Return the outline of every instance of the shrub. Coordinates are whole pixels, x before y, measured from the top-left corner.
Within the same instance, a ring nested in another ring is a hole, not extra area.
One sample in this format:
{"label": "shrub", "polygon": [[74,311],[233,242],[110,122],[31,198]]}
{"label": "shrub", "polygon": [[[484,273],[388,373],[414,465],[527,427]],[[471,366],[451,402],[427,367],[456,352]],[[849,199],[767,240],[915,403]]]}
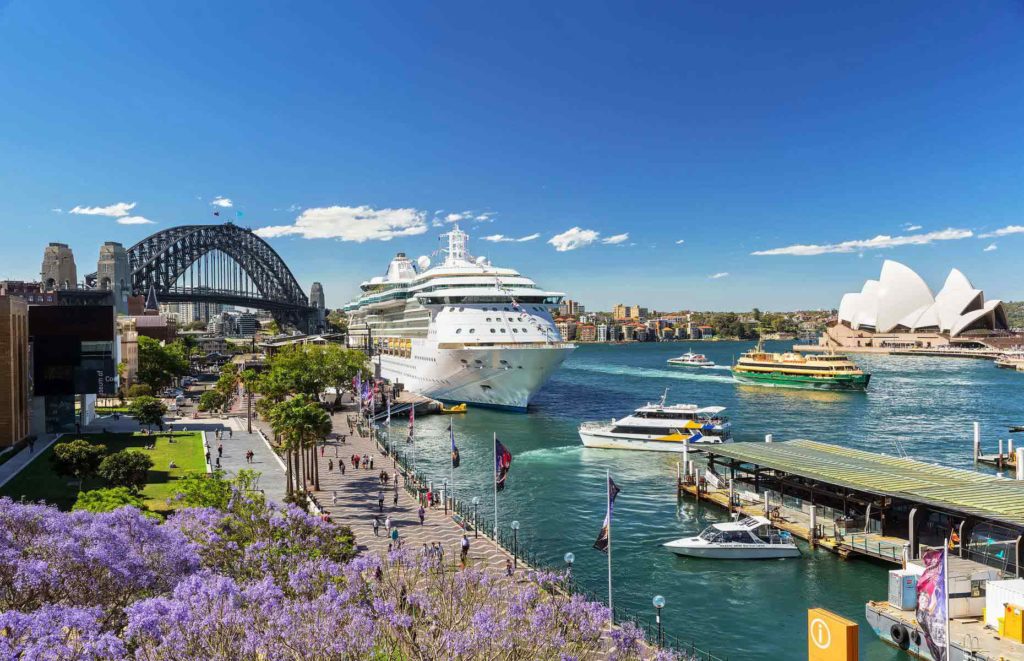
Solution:
{"label": "shrub", "polygon": [[102,460],[97,471],[98,475],[114,487],[123,487],[136,492],[146,484],[149,470],[153,467],[153,460],[141,451],[125,449],[107,456]]}
{"label": "shrub", "polygon": [[127,389],[125,394],[128,398],[133,399],[139,397],[153,396],[153,390],[148,384],[134,384]]}
{"label": "shrub", "polygon": [[54,446],[51,460],[56,472],[60,475],[76,477],[79,481],[79,488],[81,488],[81,483],[85,478],[95,474],[100,464],[107,452],[106,446],[101,444],[93,444],[81,438],[66,442],[61,442]]}
{"label": "shrub", "polygon": [[141,497],[131,490],[125,487],[113,487],[80,492],[72,511],[85,511],[95,513],[109,512],[125,507],[134,507],[147,516],[159,518],[157,514],[150,511]]}

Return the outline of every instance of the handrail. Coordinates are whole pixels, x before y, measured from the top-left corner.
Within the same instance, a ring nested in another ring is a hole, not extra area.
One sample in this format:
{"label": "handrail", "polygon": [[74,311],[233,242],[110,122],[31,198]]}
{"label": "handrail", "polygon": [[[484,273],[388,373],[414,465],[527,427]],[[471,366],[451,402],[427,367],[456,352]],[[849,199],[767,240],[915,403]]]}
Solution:
{"label": "handrail", "polygon": [[[500,530],[494,535],[493,518],[456,498],[450,498],[447,504],[454,515],[458,514],[462,519],[462,528],[490,539],[520,562],[534,569],[562,574],[564,570],[552,567],[546,563],[520,539]],[[394,465],[403,477],[403,487],[412,495],[418,498],[420,494],[419,487],[430,481],[421,472],[416,470],[417,487],[410,476],[411,470],[403,458],[399,457],[397,451],[392,452],[393,446],[378,429],[371,428],[371,432],[380,452],[386,457],[391,457]],[[699,647],[693,641],[685,641],[661,629],[662,647],[681,654],[684,658],[702,661],[727,661],[727,657],[721,657]],[[649,642],[656,645],[658,629],[649,619],[633,611],[617,605],[613,607],[612,622],[619,624],[630,622],[641,630]],[[591,592],[577,583],[570,569],[562,585],[568,593],[582,596],[590,601],[605,603],[605,598]]]}

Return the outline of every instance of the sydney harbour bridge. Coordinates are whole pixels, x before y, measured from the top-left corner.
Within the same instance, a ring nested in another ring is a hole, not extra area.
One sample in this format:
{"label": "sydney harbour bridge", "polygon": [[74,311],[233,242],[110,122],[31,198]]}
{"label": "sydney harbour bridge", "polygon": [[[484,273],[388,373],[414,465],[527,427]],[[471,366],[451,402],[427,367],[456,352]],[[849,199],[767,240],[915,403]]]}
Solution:
{"label": "sydney harbour bridge", "polygon": [[109,259],[105,264],[102,251],[98,272],[86,276],[87,285],[99,289],[113,289],[116,295],[148,295],[152,289],[160,302],[207,302],[265,310],[271,313],[281,326],[295,327],[304,332],[314,331],[322,318],[322,308],[311,302],[285,262],[268,243],[248,229],[227,223],[214,225],[184,225],[157,232],[126,250],[117,244]]}

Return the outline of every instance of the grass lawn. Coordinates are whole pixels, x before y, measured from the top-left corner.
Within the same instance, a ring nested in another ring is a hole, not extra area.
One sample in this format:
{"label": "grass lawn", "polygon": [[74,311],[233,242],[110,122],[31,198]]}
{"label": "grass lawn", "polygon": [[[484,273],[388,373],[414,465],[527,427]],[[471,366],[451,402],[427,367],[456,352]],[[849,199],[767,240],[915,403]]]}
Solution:
{"label": "grass lawn", "polygon": [[[188,472],[205,472],[205,459],[200,432],[173,432],[174,443],[170,443],[168,434],[164,433],[150,436],[130,433],[84,434],[80,436],[92,443],[106,445],[110,453],[133,447],[150,456],[154,464],[142,493],[150,509],[157,511],[169,509],[166,500],[173,491],[173,482]],[[50,459],[54,450],[52,444],[11,480],[0,489],[0,496],[8,496],[17,501],[23,497],[28,501],[42,500],[68,511],[77,499],[78,487],[76,478],[61,477],[54,472]],[[106,486],[101,478],[93,477],[84,480],[83,491]],[[68,433],[60,440],[70,441],[77,437]],[[144,448],[155,439],[155,447],[152,451]],[[172,459],[177,467],[173,469],[168,468]]]}
{"label": "grass lawn", "polygon": [[111,413],[129,414],[129,406],[95,406],[95,411],[98,415],[113,414]]}

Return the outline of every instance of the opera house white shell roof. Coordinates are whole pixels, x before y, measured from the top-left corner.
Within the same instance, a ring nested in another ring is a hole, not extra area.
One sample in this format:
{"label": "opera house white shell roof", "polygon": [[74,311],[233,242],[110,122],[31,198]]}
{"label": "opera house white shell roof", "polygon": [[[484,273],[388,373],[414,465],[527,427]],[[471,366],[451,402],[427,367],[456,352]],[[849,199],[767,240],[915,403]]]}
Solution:
{"label": "opera house white shell roof", "polygon": [[878,332],[943,332],[955,337],[969,330],[1005,331],[1009,326],[1000,300],[985,302],[983,291],[974,288],[964,274],[955,268],[950,272],[941,291],[935,296],[921,277],[910,268],[898,262],[885,260],[879,280],[868,280],[859,293],[849,293],[843,296],[839,309],[838,320],[857,330],[868,330]]}

